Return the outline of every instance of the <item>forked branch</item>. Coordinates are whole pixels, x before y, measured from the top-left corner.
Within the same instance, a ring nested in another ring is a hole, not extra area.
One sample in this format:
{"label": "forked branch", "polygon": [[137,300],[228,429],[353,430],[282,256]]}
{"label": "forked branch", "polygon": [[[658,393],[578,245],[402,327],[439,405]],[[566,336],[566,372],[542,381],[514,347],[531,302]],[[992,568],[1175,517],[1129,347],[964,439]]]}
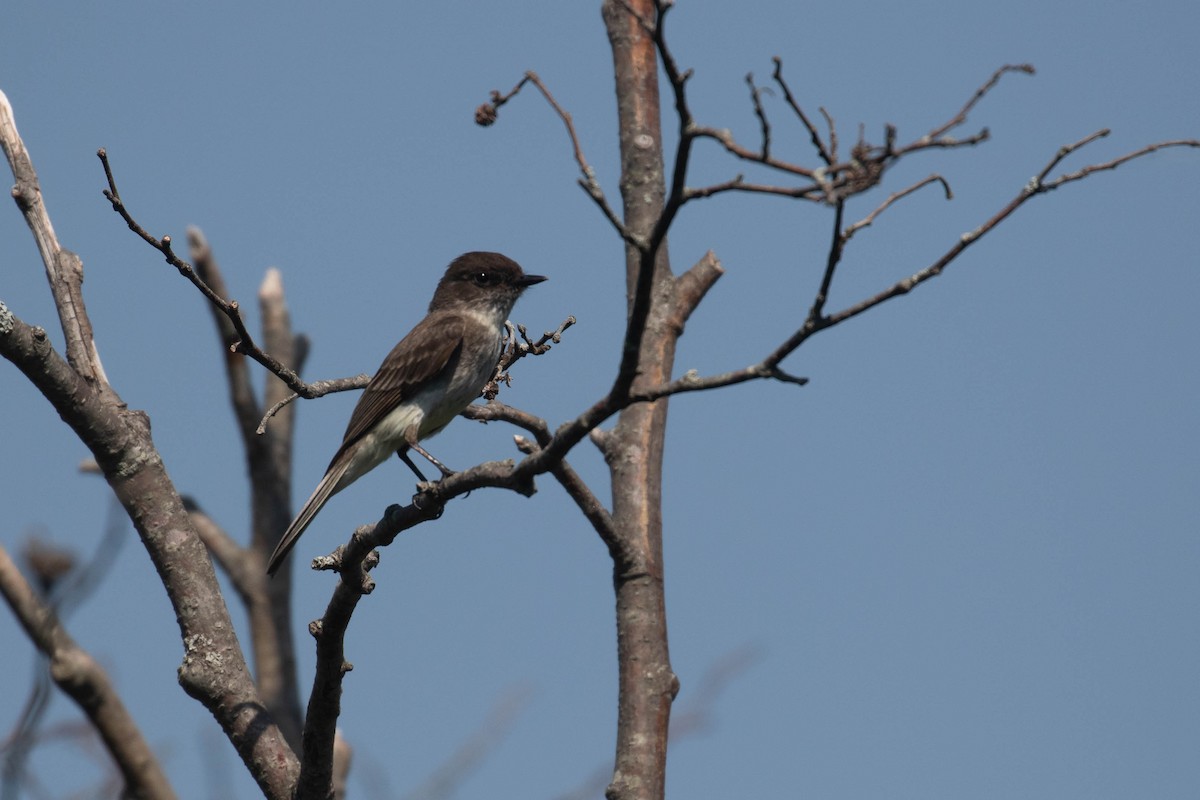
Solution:
{"label": "forked branch", "polygon": [[779,173],[809,179],[797,186],[745,182],[741,176],[709,186],[689,189],[687,199],[696,199],[730,191],[770,194],[836,204],[838,199],[857,194],[877,184],[887,168],[904,156],[927,149],[945,149],[972,146],[986,141],[990,134],[986,128],[965,137],[950,137],[950,132],[966,123],[969,114],[1008,72],[1033,74],[1033,67],[1026,64],[1006,65],[995,71],[972,95],[959,111],[947,121],[905,145],[896,145],[897,132],[893,126],[885,126],[884,141],[879,146],[868,143],[861,132],[848,161],[839,163],[837,155],[837,127],[831,115],[822,107],[820,111],[828,127],[827,141],[804,111],[783,75],[781,58],[775,57],[772,77],[781,90],[786,103],[807,132],[822,166],[813,166],[772,156],[767,145],[770,128],[765,110],[760,101],[761,90],[755,88],[751,77],[753,111],[759,119],[763,137],[763,146],[756,150],[740,145],[728,129],[701,126],[695,129],[695,136],[716,141],[727,152],[739,159],[759,164]]}
{"label": "forked branch", "polygon": [[[781,346],[766,363],[785,357],[816,332],[832,327],[861,314],[891,299],[905,294],[939,274],[969,247],[996,227],[1032,198],[1052,191],[1068,183],[1080,180],[1101,171],[1111,170],[1140,157],[1165,149],[1179,147],[1200,148],[1200,140],[1186,139],[1165,141],[1146,146],[1104,162],[1093,164],[1051,180],[1046,178],[1065,158],[1093,142],[1108,135],[1106,128],[1060,148],[1041,170],[1004,206],[978,227],[961,235],[957,241],[932,263],[874,295],[833,314],[810,320]],[[886,203],[862,221],[848,228],[839,239],[844,246],[846,239],[894,200],[890,196]],[[918,184],[904,191],[910,193],[923,184]]]}

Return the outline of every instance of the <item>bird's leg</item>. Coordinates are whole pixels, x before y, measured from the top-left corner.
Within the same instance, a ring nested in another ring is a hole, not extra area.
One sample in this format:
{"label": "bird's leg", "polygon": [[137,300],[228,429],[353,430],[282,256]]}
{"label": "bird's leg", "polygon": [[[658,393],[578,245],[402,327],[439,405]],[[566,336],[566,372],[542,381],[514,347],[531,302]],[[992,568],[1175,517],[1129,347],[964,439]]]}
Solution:
{"label": "bird's leg", "polygon": [[[445,478],[455,474],[455,473],[418,445],[414,443],[405,446],[397,450],[397,455],[418,477],[422,483],[428,483],[428,481],[408,456],[407,451],[410,448],[415,449],[432,463],[439,468]],[[435,519],[441,517],[442,511],[439,511]],[[471,493],[469,490],[463,497],[469,497]]]}
{"label": "bird's leg", "polygon": [[450,477],[456,473],[447,467],[417,443],[411,443],[410,447],[426,458],[432,464],[441,472],[443,477]]}
{"label": "bird's leg", "polygon": [[407,451],[410,448],[406,445],[396,451],[397,456],[401,459],[404,464],[408,466],[413,473],[418,477],[421,482],[428,482],[426,478],[409,457]]}
{"label": "bird's leg", "polygon": [[397,454],[423,482],[428,482],[408,456],[406,451],[410,448],[418,452],[441,472],[443,477],[448,477],[456,473],[447,467],[417,443],[413,441],[397,451]]}

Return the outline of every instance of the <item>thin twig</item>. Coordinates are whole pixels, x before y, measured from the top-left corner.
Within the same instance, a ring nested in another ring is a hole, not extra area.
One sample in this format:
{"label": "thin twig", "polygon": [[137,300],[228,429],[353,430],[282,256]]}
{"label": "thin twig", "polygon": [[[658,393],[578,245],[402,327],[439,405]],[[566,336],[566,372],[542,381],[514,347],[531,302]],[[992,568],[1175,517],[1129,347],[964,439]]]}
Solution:
{"label": "thin twig", "polygon": [[[564,458],[549,470],[565,490],[611,551],[615,551],[621,547],[610,513],[586,483]],[[472,405],[462,414],[467,418],[483,422],[492,421],[504,421],[522,428],[534,436],[535,444],[517,437],[518,448],[524,453],[530,454],[551,441],[552,437],[545,420],[495,400],[484,405]]]}
{"label": "thin twig", "polygon": [[286,383],[294,392],[305,397],[312,397],[308,384],[301,380],[297,373],[257,346],[248,332],[237,301],[227,301],[213,290],[200,276],[195,268],[174,253],[171,236],[164,236],[160,239],[148,233],[131,215],[119,193],[106,151],[102,147],[97,153],[103,165],[108,185],[103,194],[132,231],[164,256],[165,260],[174,267],[186,278],[216,307],[226,315],[237,334],[239,340],[230,348],[231,352],[242,354],[255,360]]}
{"label": "thin twig", "polygon": [[[1045,176],[1053,167],[1044,170],[1039,176],[1039,184],[1043,191],[1051,191],[1064,184],[1085,178],[1093,173],[1101,171],[1112,170],[1136,158],[1167,148],[1179,147],[1200,148],[1200,140],[1192,139],[1170,140],[1149,145],[1106,162],[1087,166],[1075,172],[1064,174],[1049,182],[1044,181]],[[1099,135],[1095,133],[1072,146],[1072,151],[1094,139]]]}
{"label": "thin twig", "polygon": [[819,328],[831,327],[861,314],[893,298],[906,294],[923,283],[937,276],[967,248],[993,229],[1033,197],[1047,193],[1066,183],[1081,179],[1099,171],[1113,169],[1129,161],[1168,147],[1200,147],[1200,140],[1174,140],[1152,144],[1102,163],[1087,166],[1049,182],[1042,181],[1063,159],[1085,146],[1107,135],[1109,131],[1105,129],[1093,133],[1075,142],[1061,147],[1037,175],[1028,182],[1015,197],[980,226],[961,235],[958,241],[940,257],[928,266],[882,291],[826,318]]}
{"label": "thin twig", "polygon": [[828,298],[836,269],[841,260],[842,254],[844,250],[845,240],[842,235],[841,227],[846,199],[839,199],[836,203],[833,224],[833,234],[820,284],[811,306],[806,324],[812,325],[822,318],[825,304]]}
{"label": "thin twig", "polygon": [[843,232],[843,242],[848,241],[858,230],[870,226],[880,214],[897,201],[936,181],[942,185],[947,200],[953,199],[953,193],[947,181],[941,175],[933,174],[924,179],[902,190],[893,193],[865,217],[849,226]]}
{"label": "thin twig", "polygon": [[508,93],[502,94],[497,90],[491,91],[491,102],[480,105],[475,112],[476,123],[484,127],[492,126],[498,118],[499,108],[514,98],[527,83],[533,83],[565,125],[574,152],[574,156],[582,175],[578,183],[594,202],[622,238],[637,248],[639,244],[609,204],[606,196],[596,177],[595,171],[587,161],[571,115],[558,102],[537,74],[532,70],[527,72]]}
{"label": "thin twig", "polygon": [[1064,159],[1079,149],[1094,141],[1110,136],[1111,130],[1106,128],[1094,132],[1073,143],[1060,147],[1054,156],[1032,181],[1032,188],[1037,191],[1044,190],[1043,183],[1045,179],[1053,169],[1057,167]]}
{"label": "thin twig", "polygon": [[82,295],[83,263],[77,255],[60,244],[48,212],[34,165],[17,129],[13,110],[5,94],[0,91],[0,147],[4,152],[14,177],[11,195],[21,212],[34,238],[40,254],[58,315],[65,342],[67,358],[72,367],[89,383],[104,386],[108,384],[94,340],[93,329]]}
{"label": "thin twig", "polygon": [[1011,72],[1033,75],[1037,73],[1032,64],[1008,64],[997,69],[975,92],[955,115],[944,124],[932,130],[925,138],[932,140],[938,139],[950,130],[965,123],[969,113],[999,82],[1004,75]]}
{"label": "thin twig", "polygon": [[[224,357],[223,361],[231,404],[242,436],[244,446],[248,446],[248,433],[253,430],[254,422],[261,414],[259,403],[255,396],[247,361],[241,358]],[[190,255],[197,277],[219,298],[228,294],[223,276],[210,246],[200,229],[190,225],[186,232]],[[225,353],[235,353],[241,338],[225,310],[220,303],[209,302],[208,307]]]}
{"label": "thin twig", "polygon": [[828,152],[829,158],[834,162],[838,162],[838,139],[835,120],[830,113],[823,105],[817,108],[825,121],[828,129],[828,139],[829,143]]}
{"label": "thin twig", "polygon": [[260,435],[265,433],[267,424],[281,409],[302,396],[306,399],[315,399],[329,394],[365,388],[370,380],[371,376],[364,373],[359,375],[345,378],[317,380],[306,384],[308,391],[303,395],[294,393],[281,399],[268,409],[256,429],[256,433]]}
{"label": "thin twig", "polygon": [[[665,36],[665,18],[673,4],[668,2],[655,2],[657,18],[651,32],[662,66],[672,90],[679,127],[676,151],[671,167],[671,176],[662,210],[649,237],[644,253],[655,254],[664,239],[676,215],[687,200],[686,191],[686,179],[693,145],[697,136],[695,121],[688,103],[686,85],[692,75],[692,70],[681,70],[667,44]],[[648,312],[648,296],[652,281],[647,276],[644,281],[639,281],[638,293],[645,296]],[[652,262],[644,257],[643,264]]]}
{"label": "thin twig", "polygon": [[764,194],[796,199],[823,199],[827,192],[827,186],[815,183],[795,187],[747,182],[742,174],[724,182],[704,187],[686,189],[685,197],[688,201],[704,198],[731,191],[755,194]]}
{"label": "thin twig", "polygon": [[761,138],[762,142],[759,155],[763,161],[767,161],[770,157],[771,128],[761,101],[761,93],[770,91],[765,88],[760,88],[755,85],[752,73],[748,73],[745,79],[750,91],[754,112],[760,123]]}
{"label": "thin twig", "polygon": [[812,177],[816,172],[811,168],[785,161],[765,153],[747,148],[737,143],[731,131],[704,126],[696,126],[693,131],[693,135],[697,138],[711,139],[717,142],[730,154],[742,160],[761,164],[775,170],[804,177]]}
{"label": "thin twig", "polygon": [[772,59],[774,64],[773,78],[782,90],[785,100],[809,133],[811,140],[819,155],[826,164],[830,166],[835,162],[835,156],[822,142],[819,132],[797,102],[782,74],[782,60],[777,56]]}
{"label": "thin twig", "polygon": [[546,331],[536,342],[530,339],[524,326],[506,322],[507,342],[503,348],[492,377],[482,392],[482,396],[489,401],[494,400],[499,393],[499,384],[511,385],[511,377],[508,373],[509,368],[517,361],[529,355],[542,355],[550,350],[553,344],[560,343],[563,332],[575,324],[577,319],[573,316],[568,316],[558,328],[552,331]]}
{"label": "thin twig", "polygon": [[691,392],[712,390],[755,380],[775,380],[804,387],[810,380],[806,377],[792,375],[776,367],[768,366],[765,361],[748,367],[708,376],[701,376],[694,370],[690,370],[681,377],[663,385],[639,390],[630,394],[631,402],[650,402],[667,397]]}

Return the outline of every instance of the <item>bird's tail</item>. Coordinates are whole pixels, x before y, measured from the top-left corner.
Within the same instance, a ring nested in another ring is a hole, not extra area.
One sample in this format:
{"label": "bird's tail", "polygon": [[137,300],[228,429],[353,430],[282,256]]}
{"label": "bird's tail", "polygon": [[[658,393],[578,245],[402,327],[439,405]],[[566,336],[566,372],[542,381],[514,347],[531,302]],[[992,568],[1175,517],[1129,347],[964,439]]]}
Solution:
{"label": "bird's tail", "polygon": [[301,535],[332,495],[342,488],[339,483],[347,468],[350,459],[340,459],[340,462],[332,465],[283,535],[270,558],[267,569],[268,575],[274,575]]}

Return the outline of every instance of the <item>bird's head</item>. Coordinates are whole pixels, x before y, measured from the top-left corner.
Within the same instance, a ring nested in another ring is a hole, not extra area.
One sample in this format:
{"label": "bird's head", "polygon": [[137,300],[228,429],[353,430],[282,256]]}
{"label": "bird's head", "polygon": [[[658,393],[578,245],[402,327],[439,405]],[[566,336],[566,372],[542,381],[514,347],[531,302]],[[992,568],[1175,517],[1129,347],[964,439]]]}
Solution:
{"label": "bird's head", "polygon": [[502,316],[507,317],[519,296],[530,286],[546,280],[545,276],[525,274],[518,263],[500,253],[476,251],[465,253],[452,261],[439,283],[429,308],[430,312],[458,307],[476,310],[489,307],[503,312]]}

